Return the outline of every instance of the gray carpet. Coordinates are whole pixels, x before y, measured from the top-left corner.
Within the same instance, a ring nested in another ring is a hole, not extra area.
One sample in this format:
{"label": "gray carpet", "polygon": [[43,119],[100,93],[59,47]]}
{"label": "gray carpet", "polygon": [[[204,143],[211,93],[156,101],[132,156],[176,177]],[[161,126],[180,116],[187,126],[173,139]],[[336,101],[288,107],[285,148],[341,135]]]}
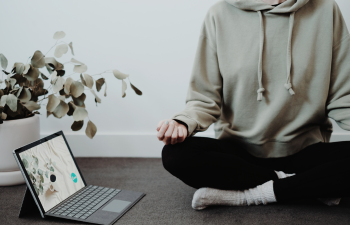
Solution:
{"label": "gray carpet", "polygon": [[[90,184],[138,191],[146,193],[145,197],[115,223],[120,225],[157,224],[189,224],[193,225],[200,224],[266,224],[270,225],[275,224],[338,224],[350,224],[350,198],[343,198],[338,206],[328,206],[316,200],[311,199],[301,200],[295,200],[285,203],[275,203],[267,205],[236,207],[213,206],[201,211],[196,211],[191,208],[191,201],[195,189],[186,185],[163,169],[161,159],[139,158],[77,158],[77,162],[87,183]],[[23,218],[17,218],[25,188],[25,184],[11,187],[0,187],[0,224],[87,224],[68,220],[53,218],[43,220],[39,215],[33,215]]]}

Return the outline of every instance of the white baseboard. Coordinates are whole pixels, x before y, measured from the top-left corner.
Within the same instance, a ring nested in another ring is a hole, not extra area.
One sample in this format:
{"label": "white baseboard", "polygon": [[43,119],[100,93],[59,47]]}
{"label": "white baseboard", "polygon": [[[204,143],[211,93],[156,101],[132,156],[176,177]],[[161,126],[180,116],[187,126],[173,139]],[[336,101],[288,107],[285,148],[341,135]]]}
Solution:
{"label": "white baseboard", "polygon": [[[158,140],[155,133],[128,133],[130,134],[122,133],[115,133],[111,134],[109,133],[96,135],[92,140],[87,137],[83,134],[65,133],[66,138],[75,157],[151,157],[160,158],[162,149],[164,145],[164,143]],[[331,142],[345,141],[349,141],[350,137],[348,133],[332,133]],[[195,136],[215,137],[213,133],[205,133],[201,134],[197,133]],[[51,134],[41,134],[42,138]]]}

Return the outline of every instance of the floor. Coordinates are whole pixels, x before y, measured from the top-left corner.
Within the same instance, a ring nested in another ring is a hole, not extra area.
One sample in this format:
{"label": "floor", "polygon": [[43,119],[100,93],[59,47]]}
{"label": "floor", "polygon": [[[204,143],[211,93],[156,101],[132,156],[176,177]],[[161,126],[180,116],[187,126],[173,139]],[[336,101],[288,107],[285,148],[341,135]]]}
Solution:
{"label": "floor", "polygon": [[[296,200],[284,203],[275,203],[267,205],[237,207],[213,206],[201,211],[196,211],[191,208],[191,201],[195,189],[187,186],[164,170],[161,159],[156,158],[77,158],[77,162],[88,184],[98,185],[143,192],[147,195],[115,223],[121,225],[158,224],[164,225],[169,224],[189,224],[193,225],[202,224],[245,224],[249,225],[260,224],[301,224],[305,225],[310,224],[334,224],[341,225],[350,224],[350,198],[343,198],[338,206],[327,206],[315,199],[301,200]],[[10,187],[0,187],[0,224],[85,224],[78,222],[54,218],[42,220],[38,213],[22,218],[17,217],[26,185],[19,185]]]}

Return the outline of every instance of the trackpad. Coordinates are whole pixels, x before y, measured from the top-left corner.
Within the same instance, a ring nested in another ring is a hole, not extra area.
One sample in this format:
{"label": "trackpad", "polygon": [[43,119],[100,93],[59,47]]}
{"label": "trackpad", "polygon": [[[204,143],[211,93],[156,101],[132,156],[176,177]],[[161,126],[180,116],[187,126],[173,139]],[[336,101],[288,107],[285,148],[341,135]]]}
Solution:
{"label": "trackpad", "polygon": [[105,211],[116,212],[120,213],[122,211],[130,204],[131,204],[131,202],[120,200],[116,200],[118,199],[111,201],[109,204],[102,209],[103,210]]}

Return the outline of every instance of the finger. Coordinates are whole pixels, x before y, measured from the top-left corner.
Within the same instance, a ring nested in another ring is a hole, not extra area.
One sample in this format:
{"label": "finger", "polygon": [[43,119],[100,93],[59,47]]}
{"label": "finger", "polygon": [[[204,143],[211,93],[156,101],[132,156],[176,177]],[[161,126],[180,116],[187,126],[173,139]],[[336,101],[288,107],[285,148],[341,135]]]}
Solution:
{"label": "finger", "polygon": [[174,130],[171,137],[171,144],[173,145],[177,143],[178,135],[178,131],[179,127],[178,126],[174,126]]}
{"label": "finger", "polygon": [[165,121],[166,120],[161,120],[158,124],[156,129],[158,132],[161,126],[162,126]]}
{"label": "finger", "polygon": [[167,130],[164,135],[164,138],[167,144],[171,143],[170,142],[171,136],[173,132],[175,126],[173,121],[172,120],[169,124],[169,126]]}
{"label": "finger", "polygon": [[183,137],[183,142],[185,140],[187,136],[187,132],[188,132],[186,127],[182,126],[181,129],[182,127]]}
{"label": "finger", "polygon": [[169,121],[167,119],[162,125],[157,135],[157,136],[159,140],[163,140],[164,138],[164,134],[166,130],[167,130],[169,125],[168,126]]}
{"label": "finger", "polygon": [[179,132],[178,137],[178,142],[183,142],[184,138],[183,140],[183,134],[184,136],[183,132],[184,134],[183,129],[180,125],[178,128],[178,134]]}

